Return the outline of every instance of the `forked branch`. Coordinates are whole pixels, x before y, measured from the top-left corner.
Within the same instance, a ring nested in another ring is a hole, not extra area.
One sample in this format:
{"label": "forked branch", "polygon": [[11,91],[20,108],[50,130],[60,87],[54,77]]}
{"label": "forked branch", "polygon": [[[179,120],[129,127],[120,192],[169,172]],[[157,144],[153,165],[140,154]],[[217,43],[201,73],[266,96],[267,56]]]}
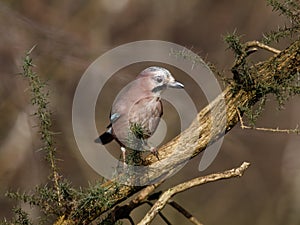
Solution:
{"label": "forked branch", "polygon": [[219,173],[217,173],[209,175],[202,177],[198,177],[186,182],[182,183],[171,188],[164,192],[159,198],[153,206],[148,212],[145,216],[138,224],[139,225],[145,225],[150,224],[150,223],[154,218],[157,214],[159,212],[163,209],[170,199],[175,195],[179,193],[200,185],[219,180],[242,176],[245,171],[250,165],[250,163],[246,162],[244,162],[240,167],[229,170]]}

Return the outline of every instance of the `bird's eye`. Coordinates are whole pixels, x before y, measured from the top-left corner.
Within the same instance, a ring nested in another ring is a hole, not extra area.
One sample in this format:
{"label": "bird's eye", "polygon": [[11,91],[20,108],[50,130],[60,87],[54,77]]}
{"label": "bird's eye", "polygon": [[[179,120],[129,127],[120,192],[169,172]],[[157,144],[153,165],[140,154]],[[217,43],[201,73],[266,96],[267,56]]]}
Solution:
{"label": "bird's eye", "polygon": [[158,77],[160,76],[156,77],[155,78],[156,82],[161,83],[163,79],[161,78],[163,77]]}

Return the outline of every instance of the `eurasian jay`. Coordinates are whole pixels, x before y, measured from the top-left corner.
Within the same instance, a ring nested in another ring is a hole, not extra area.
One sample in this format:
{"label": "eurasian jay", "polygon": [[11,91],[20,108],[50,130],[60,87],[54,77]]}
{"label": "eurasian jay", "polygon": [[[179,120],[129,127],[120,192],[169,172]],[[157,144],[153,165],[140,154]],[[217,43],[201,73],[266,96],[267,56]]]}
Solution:
{"label": "eurasian jay", "polygon": [[161,100],[161,93],[168,88],[184,88],[184,85],[179,82],[177,82],[168,70],[160,67],[152,66],[144,70],[137,76],[135,80],[125,87],[117,97],[112,106],[110,117],[110,123],[106,131],[101,135],[95,141],[104,145],[115,139],[120,144],[123,155],[123,159],[125,164],[125,148],[135,150],[145,150],[150,151],[158,158],[157,148],[151,147],[147,144],[147,139],[151,137],[156,130],[163,112],[163,108]]}

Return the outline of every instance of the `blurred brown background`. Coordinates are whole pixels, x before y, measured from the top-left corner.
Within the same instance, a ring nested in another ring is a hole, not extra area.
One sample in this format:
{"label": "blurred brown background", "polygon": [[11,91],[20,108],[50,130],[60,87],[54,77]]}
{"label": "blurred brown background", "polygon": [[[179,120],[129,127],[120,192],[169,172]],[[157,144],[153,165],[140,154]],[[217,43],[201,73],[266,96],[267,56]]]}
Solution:
{"label": "blurred brown background", "polygon": [[[24,0],[16,1],[2,0],[0,4],[0,69],[1,73],[0,94],[0,218],[11,218],[11,209],[14,203],[4,197],[5,190],[29,190],[36,185],[46,181],[48,174],[48,168],[39,149],[40,143],[36,134],[36,122],[31,115],[34,110],[30,107],[26,81],[16,74],[21,71],[22,56],[34,45],[38,44],[33,54],[36,70],[44,80],[48,80],[54,124],[53,130],[62,133],[56,136],[61,173],[76,186],[85,186],[101,177],[93,171],[81,157],[73,137],[71,120],[72,100],[77,83],[88,66],[99,56],[114,47],[128,42],[147,39],[163,40],[177,43],[191,49],[207,60],[216,64],[217,68],[228,74],[233,61],[232,55],[226,48],[221,36],[237,30],[239,34],[244,34],[244,40],[260,40],[263,34],[287,22],[269,7],[264,0],[229,0],[225,1],[207,0],[174,1],[134,0],[58,1]],[[213,163],[206,171],[199,173],[198,166],[200,157],[195,158],[182,170],[162,186],[162,189],[193,177],[238,166],[242,161],[248,161],[253,164],[242,178],[223,181],[198,187],[179,195],[174,198],[205,224],[300,224],[300,169],[299,136],[242,130],[237,126],[226,136],[222,149]],[[258,122],[258,126],[288,128],[294,128],[299,122],[299,98],[293,98],[285,107],[285,111],[277,111],[275,102],[271,100],[267,102],[266,109]],[[206,104],[202,95],[194,91],[192,83],[185,81],[186,90],[192,95],[196,105],[201,108]],[[168,206],[163,212],[175,224],[188,224],[190,223]],[[107,100],[97,110],[107,113],[115,95],[109,88],[100,95]],[[132,66],[125,81],[114,80],[113,87],[121,87],[124,82],[129,82],[141,68]],[[109,118],[97,118],[99,132],[103,131]],[[134,212],[135,220],[139,219],[149,207],[145,206]],[[260,60],[271,55],[258,53],[253,59]],[[157,218],[152,224],[162,224],[161,218]],[[286,42],[275,46],[280,49],[286,47]],[[32,211],[32,215],[37,217],[37,212]],[[169,134],[169,138],[177,134]]]}

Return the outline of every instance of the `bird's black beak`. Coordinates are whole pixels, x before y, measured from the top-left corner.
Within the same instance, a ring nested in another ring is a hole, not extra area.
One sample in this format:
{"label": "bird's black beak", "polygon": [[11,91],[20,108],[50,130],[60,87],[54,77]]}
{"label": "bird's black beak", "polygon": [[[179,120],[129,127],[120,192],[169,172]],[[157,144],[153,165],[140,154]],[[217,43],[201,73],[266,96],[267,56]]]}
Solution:
{"label": "bird's black beak", "polygon": [[173,82],[168,83],[168,87],[172,88],[183,89],[184,87],[185,86],[181,83],[177,81],[173,81]]}

